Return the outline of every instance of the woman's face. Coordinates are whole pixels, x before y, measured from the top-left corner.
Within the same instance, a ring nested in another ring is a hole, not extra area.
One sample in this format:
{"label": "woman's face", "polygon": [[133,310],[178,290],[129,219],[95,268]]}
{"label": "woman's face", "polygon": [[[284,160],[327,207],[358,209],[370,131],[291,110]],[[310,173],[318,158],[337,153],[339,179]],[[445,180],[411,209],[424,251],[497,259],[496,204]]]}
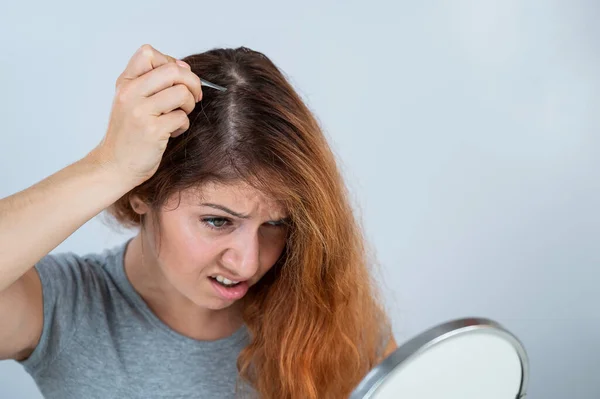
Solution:
{"label": "woman's face", "polygon": [[[229,185],[206,183],[201,191],[189,190],[171,198],[160,212],[160,238],[156,237],[153,223],[147,223],[145,233],[151,239],[143,245],[152,243],[151,254],[155,263],[171,285],[178,291],[197,305],[214,310],[226,308],[244,296],[250,286],[256,283],[276,262],[284,249],[287,235],[287,214],[282,206],[244,183]],[[226,287],[222,284],[231,284],[226,280],[222,283],[217,281],[221,276],[237,283],[233,286]]]}

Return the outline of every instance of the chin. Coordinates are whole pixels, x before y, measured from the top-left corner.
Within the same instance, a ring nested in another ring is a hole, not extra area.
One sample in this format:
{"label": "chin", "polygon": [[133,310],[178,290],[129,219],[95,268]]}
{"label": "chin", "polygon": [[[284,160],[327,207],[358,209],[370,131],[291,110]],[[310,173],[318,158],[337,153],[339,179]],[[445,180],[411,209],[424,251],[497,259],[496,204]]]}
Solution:
{"label": "chin", "polygon": [[232,300],[228,300],[214,296],[207,297],[203,295],[200,297],[189,296],[187,294],[186,297],[196,305],[203,308],[213,310],[221,310],[229,307],[238,301]]}
{"label": "chin", "polygon": [[230,301],[224,302],[226,301],[221,301],[221,303],[216,305],[214,308],[214,310],[215,310],[225,309],[230,307],[236,302],[234,301]]}
{"label": "chin", "polygon": [[[221,299],[216,299],[205,305],[203,307],[213,310],[217,311],[218,310],[222,310],[231,307],[236,301],[225,300]],[[199,306],[203,306],[200,303]]]}

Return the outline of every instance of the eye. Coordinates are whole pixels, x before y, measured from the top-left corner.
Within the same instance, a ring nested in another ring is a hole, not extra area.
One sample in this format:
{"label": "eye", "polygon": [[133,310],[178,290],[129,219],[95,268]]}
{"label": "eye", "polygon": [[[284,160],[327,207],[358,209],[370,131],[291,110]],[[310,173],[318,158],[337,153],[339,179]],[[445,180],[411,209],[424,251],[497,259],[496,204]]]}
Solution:
{"label": "eye", "polygon": [[267,222],[267,225],[271,227],[283,227],[285,226],[285,222],[283,221],[275,221],[271,222]]}
{"label": "eye", "polygon": [[285,218],[277,221],[266,222],[267,226],[271,227],[280,228],[285,228],[289,226],[289,222],[290,222],[289,218]]}
{"label": "eye", "polygon": [[217,230],[224,228],[225,226],[229,221],[228,219],[219,217],[209,217],[207,218],[203,218],[202,221],[206,226],[212,229]]}

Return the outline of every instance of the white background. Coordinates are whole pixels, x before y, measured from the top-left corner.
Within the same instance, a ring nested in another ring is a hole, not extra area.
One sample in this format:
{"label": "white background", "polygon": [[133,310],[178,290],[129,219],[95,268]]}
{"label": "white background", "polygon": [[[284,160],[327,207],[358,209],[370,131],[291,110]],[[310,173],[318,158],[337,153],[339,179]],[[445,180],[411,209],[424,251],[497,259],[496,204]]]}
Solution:
{"label": "white background", "polygon": [[[499,321],[523,341],[531,359],[530,397],[535,398],[600,398],[600,271],[600,181],[599,176],[600,80],[599,76],[600,4],[596,1],[489,0],[427,1],[285,1],[144,1],[63,2],[6,2],[0,9],[0,100],[2,120],[0,151],[0,198],[21,190],[81,157],[100,141],[106,128],[116,79],[135,50],[145,42],[176,58],[215,47],[247,46],[266,53],[287,75],[319,119],[338,157],[355,198],[356,208],[382,264],[387,299],[399,343],[438,323],[463,316],[485,316]],[[121,243],[129,233],[114,231],[96,217],[55,250],[85,253]],[[0,398],[40,398],[34,383],[17,363],[0,362]]]}

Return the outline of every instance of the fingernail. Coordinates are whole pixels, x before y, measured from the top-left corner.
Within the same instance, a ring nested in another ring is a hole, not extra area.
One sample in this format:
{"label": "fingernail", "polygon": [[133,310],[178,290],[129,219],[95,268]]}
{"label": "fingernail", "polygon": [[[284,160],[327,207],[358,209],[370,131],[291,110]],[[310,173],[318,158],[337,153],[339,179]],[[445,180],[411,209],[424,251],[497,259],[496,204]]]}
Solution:
{"label": "fingernail", "polygon": [[185,67],[191,70],[191,66],[185,62],[180,60],[177,60],[176,63],[181,66],[184,67]]}

